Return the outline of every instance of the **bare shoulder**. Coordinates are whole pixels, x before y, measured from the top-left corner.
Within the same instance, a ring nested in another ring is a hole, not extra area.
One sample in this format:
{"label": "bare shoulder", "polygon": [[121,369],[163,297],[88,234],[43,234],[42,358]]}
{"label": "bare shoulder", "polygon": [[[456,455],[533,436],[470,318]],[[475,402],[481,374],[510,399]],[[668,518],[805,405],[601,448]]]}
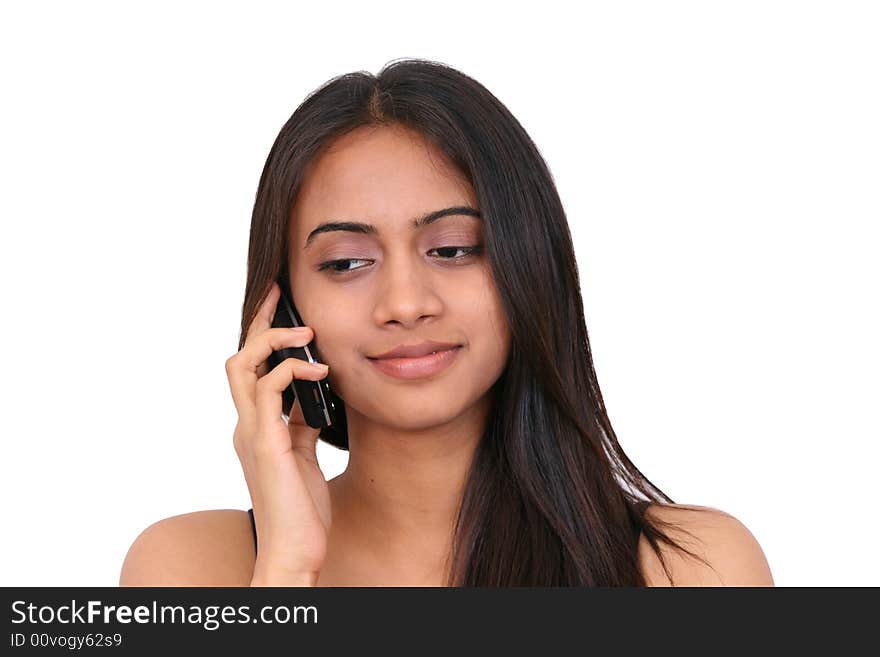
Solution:
{"label": "bare shoulder", "polygon": [[647,517],[665,523],[659,527],[678,543],[707,562],[702,562],[658,540],[658,546],[665,559],[674,583],[670,582],[655,551],[643,534],[640,538],[638,550],[641,569],[649,586],[774,586],[770,568],[761,546],[748,528],[734,516],[714,508],[694,505],[652,504],[647,511]]}
{"label": "bare shoulder", "polygon": [[192,512],[163,519],[150,525],[138,535],[125,556],[120,575],[119,586],[250,586],[255,556],[250,520],[247,511],[228,509]]}

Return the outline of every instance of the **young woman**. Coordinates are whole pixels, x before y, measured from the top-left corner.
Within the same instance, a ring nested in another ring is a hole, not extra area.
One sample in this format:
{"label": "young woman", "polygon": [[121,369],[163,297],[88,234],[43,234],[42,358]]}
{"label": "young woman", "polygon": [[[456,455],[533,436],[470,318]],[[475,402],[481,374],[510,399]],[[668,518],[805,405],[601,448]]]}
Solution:
{"label": "young woman", "polygon": [[[573,247],[563,207],[546,164],[524,129],[497,98],[472,78],[435,61],[403,60],[390,63],[376,76],[361,72],[336,77],[306,98],[280,131],[262,172],[253,213],[239,351],[225,363],[238,420],[233,439],[252,501],[252,510],[198,511],[161,520],[141,532],[125,557],[121,585],[510,586],[773,585],[768,564],[755,538],[737,518],[710,507],[677,505],[638,471],[620,447],[607,415],[592,362]],[[282,394],[294,380],[326,378],[341,402],[341,422],[319,430],[305,424],[298,402],[291,407]],[[317,438],[350,452],[346,471],[327,482],[314,455]],[[306,329],[271,328],[280,293],[277,280],[286,281]],[[315,343],[330,370],[290,357],[271,369],[266,362],[272,351]]]}

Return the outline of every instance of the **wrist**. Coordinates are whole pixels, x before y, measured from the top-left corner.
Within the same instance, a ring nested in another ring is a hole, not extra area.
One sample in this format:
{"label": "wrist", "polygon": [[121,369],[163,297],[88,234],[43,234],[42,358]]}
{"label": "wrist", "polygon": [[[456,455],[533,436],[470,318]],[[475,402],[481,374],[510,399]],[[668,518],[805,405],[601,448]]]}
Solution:
{"label": "wrist", "polygon": [[318,573],[306,572],[291,572],[275,571],[267,569],[259,569],[254,572],[250,585],[252,587],[315,587],[318,577]]}

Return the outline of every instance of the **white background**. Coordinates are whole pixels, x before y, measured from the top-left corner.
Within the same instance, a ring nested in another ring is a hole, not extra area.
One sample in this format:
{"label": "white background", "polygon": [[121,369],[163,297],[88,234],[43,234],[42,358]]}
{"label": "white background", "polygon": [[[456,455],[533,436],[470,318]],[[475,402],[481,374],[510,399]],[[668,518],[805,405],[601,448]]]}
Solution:
{"label": "white background", "polygon": [[[196,510],[251,506],[231,439],[236,419],[224,363],[237,350],[250,217],[259,176],[274,137],[305,95],[333,76],[360,69],[375,73],[390,59],[422,56],[452,65],[486,85],[523,123],[552,169],[575,239],[595,365],[614,429],[634,463],[677,502],[713,506],[741,519],[765,549],[777,586],[880,585],[875,485],[878,451],[878,220],[880,216],[880,24],[876,2],[736,2],[442,3],[164,3],[23,3],[0,12],[2,95],[0,130],[3,322],[0,585],[116,585],[125,551],[140,531],[160,518]],[[347,454],[319,442],[319,458],[328,478],[344,470]]]}

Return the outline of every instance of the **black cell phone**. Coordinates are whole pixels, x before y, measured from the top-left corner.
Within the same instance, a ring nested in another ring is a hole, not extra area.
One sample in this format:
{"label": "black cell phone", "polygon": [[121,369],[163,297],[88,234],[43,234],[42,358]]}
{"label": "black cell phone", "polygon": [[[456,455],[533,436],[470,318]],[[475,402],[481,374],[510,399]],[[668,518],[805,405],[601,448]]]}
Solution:
{"label": "black cell phone", "polygon": [[[284,409],[292,409],[294,401],[298,399],[306,423],[313,428],[331,427],[338,424],[340,401],[331,388],[328,380],[329,376],[317,381],[294,379],[289,387],[282,393]],[[280,327],[290,328],[305,326],[296,308],[285,276],[277,280],[281,291],[272,325],[273,328]],[[267,361],[271,370],[285,359],[293,357],[312,362],[322,362],[314,339],[305,347],[288,347],[271,353]]]}

